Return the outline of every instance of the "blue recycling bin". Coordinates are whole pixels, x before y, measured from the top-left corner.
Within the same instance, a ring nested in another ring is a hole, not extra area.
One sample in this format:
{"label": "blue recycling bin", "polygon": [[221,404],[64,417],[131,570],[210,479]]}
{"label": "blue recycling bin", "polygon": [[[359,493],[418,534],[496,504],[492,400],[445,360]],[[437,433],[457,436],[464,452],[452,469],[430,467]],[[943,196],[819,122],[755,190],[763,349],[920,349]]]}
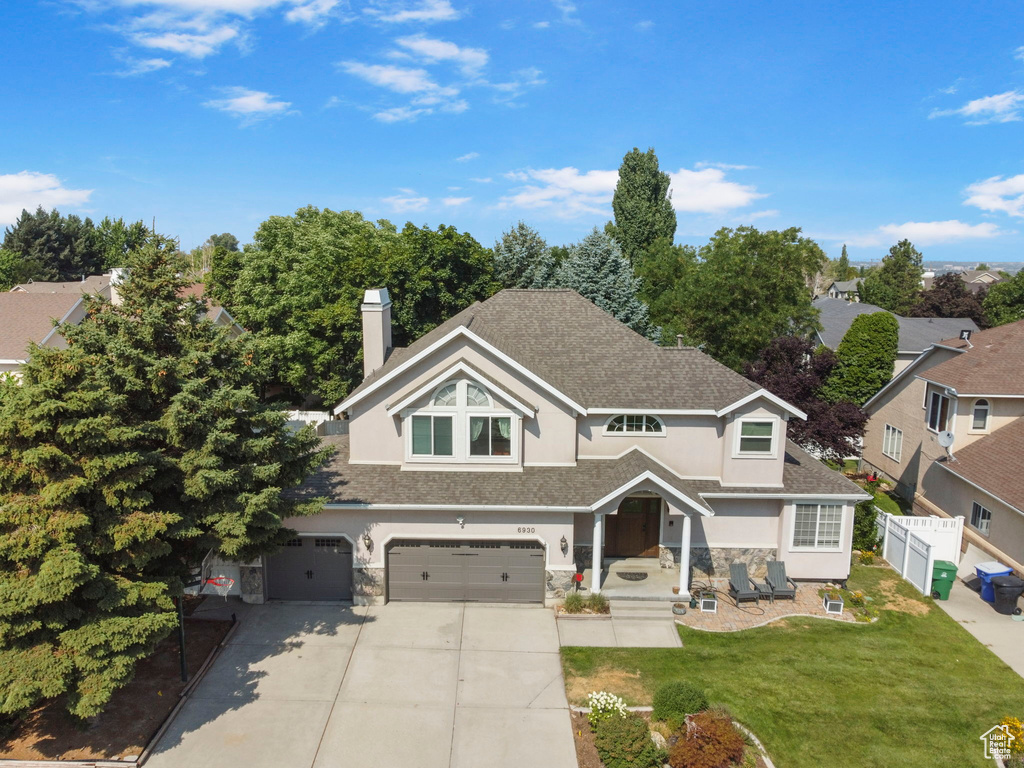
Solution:
{"label": "blue recycling bin", "polygon": [[1012,573],[1012,569],[996,561],[990,561],[988,562],[980,563],[975,566],[977,576],[981,581],[981,595],[982,599],[990,603],[994,603],[995,599],[994,587],[991,580],[995,577],[1008,575]]}

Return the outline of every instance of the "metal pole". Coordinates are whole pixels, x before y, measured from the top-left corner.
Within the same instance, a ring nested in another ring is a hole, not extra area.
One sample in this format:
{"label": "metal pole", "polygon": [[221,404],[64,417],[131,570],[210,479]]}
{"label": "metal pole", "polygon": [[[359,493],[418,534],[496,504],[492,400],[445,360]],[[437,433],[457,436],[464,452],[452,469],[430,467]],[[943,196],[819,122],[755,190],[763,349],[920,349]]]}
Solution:
{"label": "metal pole", "polygon": [[178,631],[180,670],[181,680],[183,683],[188,681],[187,659],[186,654],[184,619],[183,601],[181,597],[175,598],[178,611],[178,618],[179,622]]}

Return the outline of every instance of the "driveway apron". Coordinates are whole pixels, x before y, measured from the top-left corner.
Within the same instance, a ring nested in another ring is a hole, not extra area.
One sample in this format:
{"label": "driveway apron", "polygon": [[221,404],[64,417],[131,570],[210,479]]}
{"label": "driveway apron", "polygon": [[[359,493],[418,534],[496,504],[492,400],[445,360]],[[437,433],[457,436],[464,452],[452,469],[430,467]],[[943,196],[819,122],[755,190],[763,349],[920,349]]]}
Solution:
{"label": "driveway apron", "polygon": [[574,768],[576,761],[558,650],[558,637],[552,612],[543,608],[473,604],[394,603],[366,608],[325,605],[272,604],[251,608],[229,643],[162,738],[148,764],[154,768],[175,766],[237,768],[341,768],[370,765],[400,768],[464,768],[486,764],[498,768],[538,764],[553,768]]}

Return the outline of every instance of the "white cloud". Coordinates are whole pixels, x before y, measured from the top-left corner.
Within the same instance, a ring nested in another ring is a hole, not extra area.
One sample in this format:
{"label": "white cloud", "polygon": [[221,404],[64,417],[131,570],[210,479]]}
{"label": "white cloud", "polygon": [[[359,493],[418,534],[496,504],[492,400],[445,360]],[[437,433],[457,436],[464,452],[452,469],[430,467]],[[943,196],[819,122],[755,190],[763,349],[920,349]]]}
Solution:
{"label": "white cloud", "polygon": [[323,26],[331,13],[338,4],[340,0],[309,0],[305,2],[300,2],[285,13],[285,19],[290,22],[301,23],[316,27]]}
{"label": "white cloud", "polygon": [[340,62],[340,65],[345,71],[370,83],[400,93],[416,93],[426,91],[435,91],[441,90],[424,69],[412,69],[388,65],[368,64],[352,61]]}
{"label": "white cloud", "polygon": [[130,77],[145,74],[163,69],[172,65],[169,60],[161,58],[137,59],[131,57],[121,56],[122,62],[126,65],[125,69],[111,74],[121,77]]}
{"label": "white cloud", "polygon": [[970,125],[982,125],[992,123],[1001,123],[1012,122],[1021,120],[1021,111],[1024,106],[1024,93],[1015,90],[977,99],[968,102],[960,108],[944,110],[934,110],[930,113],[929,118],[958,115],[967,118],[966,122]]}
{"label": "white cloud", "polygon": [[640,32],[646,32],[650,30],[654,27],[653,21],[649,20],[644,20],[637,22],[634,26],[635,29]]}
{"label": "white cloud", "polygon": [[420,211],[426,208],[430,201],[427,197],[408,196],[412,192],[409,190],[402,190],[407,196],[399,195],[382,198],[381,201],[391,207],[392,211],[398,213]]}
{"label": "white cloud", "polygon": [[452,207],[458,207],[468,202],[473,198],[469,197],[445,197],[442,201],[445,206]]}
{"label": "white cloud", "polygon": [[382,122],[391,123],[406,121],[412,121],[421,115],[430,114],[434,111],[428,108],[416,109],[406,106],[384,109],[373,114],[374,118]]}
{"label": "white cloud", "polygon": [[239,31],[236,27],[224,25],[203,34],[180,32],[166,32],[157,34],[147,33],[139,33],[132,36],[133,41],[140,46],[178,53],[189,57],[201,59],[218,51],[220,47],[239,36]]}
{"label": "white cloud", "polygon": [[527,89],[543,85],[547,82],[542,76],[543,72],[535,67],[531,67],[518,70],[513,73],[513,80],[496,83],[487,83],[498,92],[496,99],[499,103],[512,103],[512,100],[523,94]]}
{"label": "white cloud", "polygon": [[397,44],[428,62],[451,61],[457,64],[466,75],[474,75],[488,63],[489,56],[486,50],[478,48],[460,47],[454,43],[442,40],[430,38],[423,35],[416,35],[396,39]]}
{"label": "white cloud", "polygon": [[272,116],[287,113],[292,103],[278,100],[269,93],[237,86],[219,89],[225,94],[225,98],[204,102],[204,106],[222,111],[240,119],[243,125],[249,125]]}
{"label": "white cloud", "polygon": [[569,0],[552,0],[554,6],[561,13],[561,22],[569,24],[578,24],[581,22],[575,16],[577,8],[575,4]]}
{"label": "white cloud", "polygon": [[746,206],[765,195],[757,192],[754,186],[740,184],[726,180],[724,171],[718,168],[707,168],[692,171],[684,168],[674,173],[670,173],[673,208],[678,211],[697,213],[718,213]]}
{"label": "white cloud", "polygon": [[40,205],[47,209],[62,206],[79,207],[88,201],[94,190],[79,190],[66,188],[55,175],[29,171],[23,171],[13,174],[0,174],[0,226],[15,223],[22,210],[34,211]]}
{"label": "white cloud", "polygon": [[873,232],[845,237],[827,238],[847,243],[852,246],[865,247],[874,247],[888,245],[906,239],[920,246],[935,245],[968,240],[987,239],[1009,233],[991,223],[969,224],[955,219],[945,221],[919,222],[912,221],[901,224],[888,224],[879,227]]}
{"label": "white cloud", "polygon": [[769,209],[760,211],[742,214],[742,218],[748,221],[752,221],[764,218],[769,218],[779,216],[780,211],[776,209]]}
{"label": "white cloud", "polygon": [[697,162],[694,167],[697,169],[710,168],[717,168],[723,170],[748,170],[755,169],[756,166],[733,164],[714,162]]}
{"label": "white cloud", "polygon": [[1013,57],[1019,60],[1024,61],[1024,46],[1022,46],[1017,48]]}
{"label": "white cloud", "polygon": [[546,29],[550,27],[550,21],[541,21],[539,22],[535,22],[532,26],[536,29]]}
{"label": "white cloud", "polygon": [[463,163],[477,158],[481,155],[479,153],[474,151],[475,152],[470,152],[456,158],[456,162]]}
{"label": "white cloud", "polygon": [[549,209],[561,218],[571,218],[585,213],[606,215],[618,177],[618,171],[594,170],[582,173],[572,166],[559,169],[531,169],[510,172],[504,175],[512,181],[527,182],[511,195],[501,198],[497,207],[501,209],[515,208],[528,209]]}
{"label": "white cloud", "polygon": [[449,21],[459,18],[459,14],[452,6],[449,0],[424,0],[418,6],[397,11],[389,12],[374,8],[364,9],[364,13],[373,16],[380,21],[392,23],[411,22],[426,22]]}
{"label": "white cloud", "polygon": [[473,182],[486,184],[487,183],[492,183],[493,179],[490,177],[471,177],[469,180]]}
{"label": "white cloud", "polygon": [[964,190],[967,197],[963,204],[976,207],[989,212],[1001,212],[1018,217],[1024,217],[1024,174],[1019,174],[1015,176],[1005,178],[998,176],[983,180],[970,185]]}

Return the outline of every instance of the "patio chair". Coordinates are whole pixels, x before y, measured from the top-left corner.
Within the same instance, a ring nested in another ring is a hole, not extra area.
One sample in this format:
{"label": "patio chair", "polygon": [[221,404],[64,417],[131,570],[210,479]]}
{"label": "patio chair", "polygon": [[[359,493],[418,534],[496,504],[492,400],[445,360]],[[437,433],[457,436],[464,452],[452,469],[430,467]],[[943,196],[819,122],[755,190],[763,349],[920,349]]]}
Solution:
{"label": "patio chair", "polygon": [[754,600],[759,604],[761,593],[756,583],[749,577],[746,563],[732,563],[730,567],[729,594],[737,604],[744,600]]}
{"label": "patio chair", "polygon": [[767,582],[772,591],[773,598],[786,598],[795,599],[797,590],[797,586],[795,582],[787,576],[786,569],[784,561],[769,561],[767,564]]}

